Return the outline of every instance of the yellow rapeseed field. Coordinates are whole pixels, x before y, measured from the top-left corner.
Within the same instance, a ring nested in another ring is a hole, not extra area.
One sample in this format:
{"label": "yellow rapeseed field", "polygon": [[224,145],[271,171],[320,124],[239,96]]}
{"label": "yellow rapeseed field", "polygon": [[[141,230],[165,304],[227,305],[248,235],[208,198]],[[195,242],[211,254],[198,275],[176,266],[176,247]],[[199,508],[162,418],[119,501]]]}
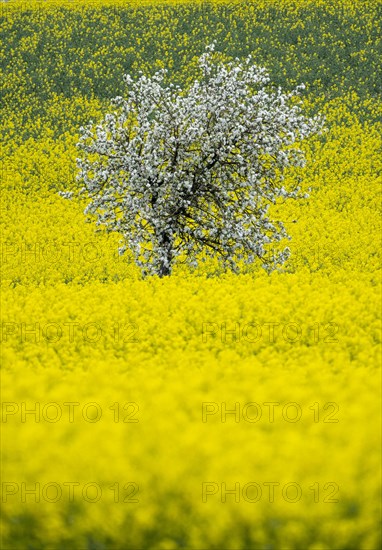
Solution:
{"label": "yellow rapeseed field", "polygon": [[[240,1],[58,0],[22,2],[18,0],[1,5],[6,41],[2,45],[4,89],[1,208],[2,484],[2,549],[241,549],[376,550],[381,544],[380,524],[381,194],[382,169],[381,102],[378,87],[381,1],[319,0]],[[196,59],[212,36],[227,56],[253,54],[286,89],[306,80],[305,109],[325,114],[327,131],[304,144],[308,161],[302,184],[310,199],[277,206],[291,236],[291,257],[281,271],[268,275],[256,264],[240,275],[224,272],[212,261],[193,271],[179,265],[170,278],[143,278],[129,257],[118,255],[118,236],[96,233],[83,214],[85,202],[64,200],[57,191],[75,187],[78,126],[103,116],[125,71],[151,73],[161,67],[173,68],[173,76],[187,83],[193,78]]]}

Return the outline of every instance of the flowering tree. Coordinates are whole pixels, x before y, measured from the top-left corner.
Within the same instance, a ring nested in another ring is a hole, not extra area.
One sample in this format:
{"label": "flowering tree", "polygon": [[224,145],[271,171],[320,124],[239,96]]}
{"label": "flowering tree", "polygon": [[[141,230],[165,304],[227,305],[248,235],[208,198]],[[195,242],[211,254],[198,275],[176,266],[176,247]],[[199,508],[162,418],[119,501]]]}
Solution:
{"label": "flowering tree", "polygon": [[288,236],[282,221],[271,221],[268,216],[269,206],[280,198],[301,198],[299,186],[289,191],[283,185],[285,167],[305,165],[304,155],[295,143],[319,130],[321,123],[318,118],[309,119],[303,116],[301,108],[293,99],[303,86],[288,94],[269,88],[269,78],[265,70],[254,65],[250,56],[242,63],[237,59],[229,63],[222,63],[212,44],[199,59],[202,78],[194,82],[187,92],[177,86],[164,84],[166,70],[159,71],[150,79],[141,73],[136,81],[126,74],[127,95],[111,100],[116,109],[95,127],[91,124],[82,129],[78,146],[84,153],[77,161],[80,170],[77,178],[85,184],[81,192],[91,199],[84,212],[95,216],[98,225],[121,234],[123,241],[120,254],[128,248],[133,252],[136,263],[148,274],[168,275],[177,259],[196,265],[200,253],[219,257],[225,265],[237,270],[239,261],[252,262],[258,257],[267,270],[272,270],[288,258],[288,247],[276,257],[267,254],[266,245]]}

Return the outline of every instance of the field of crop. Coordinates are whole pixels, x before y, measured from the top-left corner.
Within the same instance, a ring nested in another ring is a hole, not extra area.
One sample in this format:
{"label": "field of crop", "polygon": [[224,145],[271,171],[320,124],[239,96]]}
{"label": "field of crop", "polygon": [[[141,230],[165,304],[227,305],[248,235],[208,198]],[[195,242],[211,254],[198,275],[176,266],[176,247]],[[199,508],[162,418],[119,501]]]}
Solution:
{"label": "field of crop", "polygon": [[[381,301],[381,209],[382,155],[381,0],[327,0],[160,1],[151,0],[16,0],[2,3],[2,129],[1,230],[2,487],[1,549],[150,549],[375,550],[380,547]],[[290,234],[291,257],[281,271],[268,275],[256,264],[240,275],[224,272],[212,261],[194,270],[179,265],[169,278],[143,277],[128,256],[118,256],[118,236],[95,232],[83,214],[86,201],[66,201],[57,192],[75,188],[78,127],[107,113],[111,98],[124,93],[122,75],[168,68],[168,79],[186,86],[197,76],[197,59],[212,40],[227,58],[252,54],[257,64],[268,68],[273,82],[288,91],[305,82],[304,103],[308,114],[325,114],[327,131],[303,144],[308,161],[303,177],[303,189],[311,188],[309,199],[278,206]]]}

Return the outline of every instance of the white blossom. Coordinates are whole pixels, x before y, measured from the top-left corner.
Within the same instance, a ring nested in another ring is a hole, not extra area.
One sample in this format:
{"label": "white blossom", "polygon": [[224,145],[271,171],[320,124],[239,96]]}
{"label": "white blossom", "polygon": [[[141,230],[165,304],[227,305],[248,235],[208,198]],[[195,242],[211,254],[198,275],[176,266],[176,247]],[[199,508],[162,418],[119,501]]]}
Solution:
{"label": "white blossom", "polygon": [[238,59],[225,65],[217,60],[213,45],[209,45],[199,61],[203,76],[185,91],[174,85],[164,86],[165,70],[160,71],[150,78],[141,74],[136,81],[129,75],[124,76],[127,89],[125,97],[118,96],[111,101],[116,109],[96,125],[90,124],[80,129],[81,134],[78,146],[83,155],[77,159],[79,171],[78,178],[85,186],[80,190],[90,199],[85,212],[95,216],[98,225],[120,234],[122,238],[120,253],[132,250],[137,264],[148,274],[168,275],[176,261],[180,258],[195,266],[201,253],[218,257],[237,272],[239,260],[252,263],[257,257],[268,272],[285,262],[289,254],[288,247],[276,257],[268,255],[265,246],[288,237],[283,222],[269,219],[268,208],[280,198],[301,198],[299,186],[290,191],[285,188],[283,172],[288,166],[304,166],[305,159],[297,143],[322,128],[322,120],[318,117],[311,119],[305,117],[300,107],[290,100],[303,89],[302,84],[289,94],[270,88],[267,71],[254,65],[250,55],[242,64]]}

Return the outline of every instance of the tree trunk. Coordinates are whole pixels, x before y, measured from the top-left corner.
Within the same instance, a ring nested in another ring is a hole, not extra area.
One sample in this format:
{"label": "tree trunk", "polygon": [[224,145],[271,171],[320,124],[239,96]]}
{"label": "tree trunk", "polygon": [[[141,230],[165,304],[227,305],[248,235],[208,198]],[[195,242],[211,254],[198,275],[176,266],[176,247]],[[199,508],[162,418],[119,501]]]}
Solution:
{"label": "tree trunk", "polygon": [[164,257],[160,260],[159,265],[158,274],[160,278],[167,276],[171,274],[172,268],[171,264],[173,256],[173,241],[172,236],[167,233],[161,233],[158,237],[159,243],[164,252]]}
{"label": "tree trunk", "polygon": [[160,264],[158,274],[160,278],[163,278],[165,276],[169,276],[171,273],[171,266],[167,265],[162,261]]}

